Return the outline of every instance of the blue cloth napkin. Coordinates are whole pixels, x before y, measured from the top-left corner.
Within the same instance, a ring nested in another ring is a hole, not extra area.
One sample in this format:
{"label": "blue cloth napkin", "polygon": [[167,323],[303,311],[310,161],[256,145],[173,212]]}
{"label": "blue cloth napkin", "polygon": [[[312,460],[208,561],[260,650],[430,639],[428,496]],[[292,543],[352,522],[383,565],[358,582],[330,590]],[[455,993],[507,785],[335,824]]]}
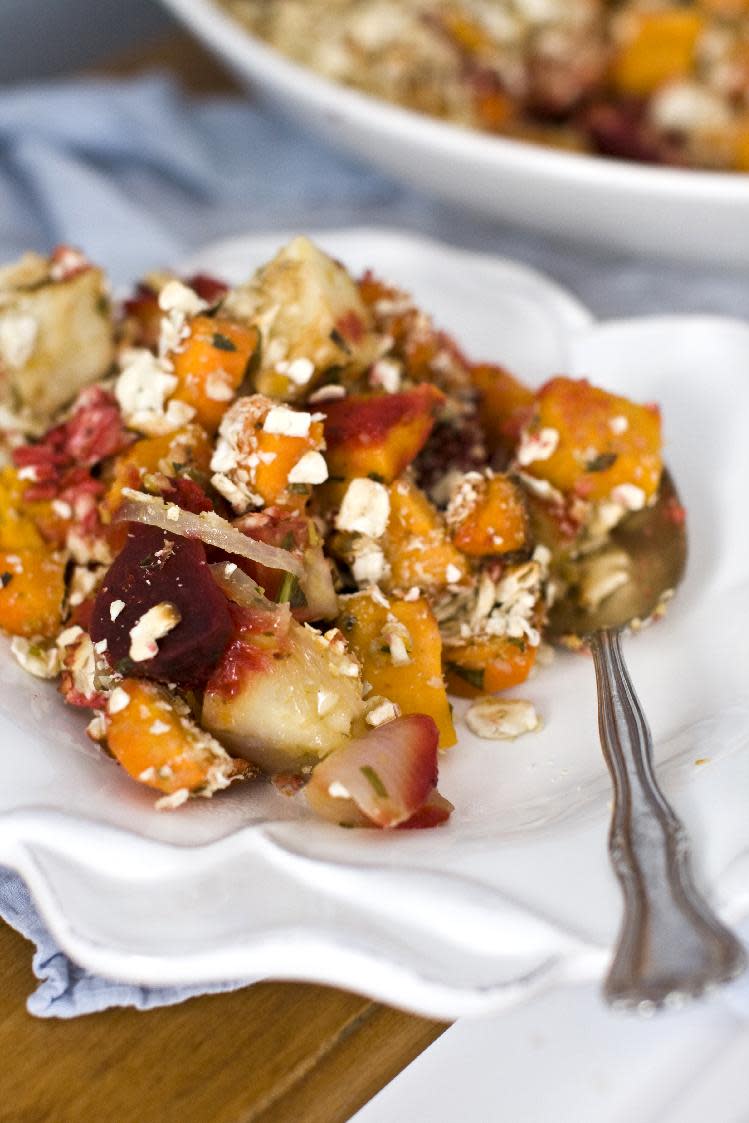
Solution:
{"label": "blue cloth napkin", "polygon": [[[716,269],[697,270],[583,250],[467,215],[409,189],[328,148],[304,130],[264,114],[240,98],[188,99],[165,76],[123,81],[69,80],[0,90],[0,262],[11,260],[30,247],[45,251],[60,242],[78,245],[107,270],[115,284],[125,284],[149,269],[171,264],[211,239],[254,230],[305,229],[364,224],[408,227],[464,246],[516,257],[545,271],[575,291],[599,315],[624,315],[647,311],[711,312],[747,316],[745,278]],[[40,921],[23,882],[14,874],[0,870],[0,915],[38,946],[32,964],[41,983],[27,1004],[32,1014],[67,1018],[121,1004],[142,1009],[179,1002],[197,993],[233,989],[244,983],[186,988],[140,988],[92,976],[66,959]]]}

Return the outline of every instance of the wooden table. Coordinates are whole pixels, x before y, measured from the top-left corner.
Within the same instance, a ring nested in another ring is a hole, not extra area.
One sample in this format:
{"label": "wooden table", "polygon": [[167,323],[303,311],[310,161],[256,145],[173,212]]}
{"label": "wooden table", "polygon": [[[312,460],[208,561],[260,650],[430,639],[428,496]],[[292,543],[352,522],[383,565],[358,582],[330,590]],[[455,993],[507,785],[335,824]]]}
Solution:
{"label": "wooden table", "polygon": [[[406,1015],[349,993],[311,985],[265,983],[227,995],[204,996],[177,1006],[143,1013],[118,1009],[68,1021],[32,1019],[25,1010],[25,999],[36,984],[30,968],[32,947],[12,929],[0,924],[0,1123],[264,1123],[342,1123],[443,1032],[445,1025]],[[156,64],[175,72],[192,90],[225,92],[235,88],[231,77],[189,38],[179,33],[108,65],[99,72],[131,75]]]}

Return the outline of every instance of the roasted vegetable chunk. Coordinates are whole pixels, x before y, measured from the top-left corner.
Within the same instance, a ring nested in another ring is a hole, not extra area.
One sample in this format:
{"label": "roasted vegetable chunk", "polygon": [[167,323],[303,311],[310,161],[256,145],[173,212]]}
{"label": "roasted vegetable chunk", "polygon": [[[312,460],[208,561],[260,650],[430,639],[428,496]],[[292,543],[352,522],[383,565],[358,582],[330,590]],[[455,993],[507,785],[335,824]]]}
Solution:
{"label": "roasted vegetable chunk", "polygon": [[172,397],[195,408],[195,419],[211,434],[216,431],[224,414],[242,384],[258,343],[257,329],[244,327],[224,318],[200,315],[190,321],[188,339],[170,358],[178,385]]}
{"label": "roasted vegetable chunk", "polygon": [[656,494],[662,470],[660,413],[656,406],[640,405],[595,387],[585,380],[557,377],[546,383],[537,394],[533,415],[523,430],[516,454],[517,464],[524,472],[547,482],[561,493],[593,501],[612,499],[627,508],[641,507]]}
{"label": "roasted vegetable chunk", "polygon": [[236,752],[271,773],[293,771],[316,761],[345,742],[363,714],[362,687],[358,664],[352,659],[339,632],[322,635],[292,620],[287,606],[259,605],[235,616],[235,636],[207,685],[202,715],[203,725]]}
{"label": "roasted vegetable chunk", "polygon": [[65,561],[38,550],[19,550],[0,553],[0,628],[11,634],[26,637],[54,637],[61,627],[63,598],[65,589],[64,577]]}
{"label": "roasted vegetable chunk", "polygon": [[408,590],[413,587],[430,590],[457,583],[464,579],[468,571],[468,563],[465,557],[450,541],[443,519],[422,492],[409,479],[401,479],[392,484],[389,490],[390,514],[383,543],[384,554],[390,569],[390,577],[384,581],[386,588]]}
{"label": "roasted vegetable chunk", "polygon": [[220,744],[193,721],[187,706],[162,686],[136,679],[126,678],[110,694],[106,715],[106,738],[110,751],[132,778],[171,797],[161,806],[177,806],[191,795],[210,796],[214,791],[224,788],[235,778],[247,773],[246,762],[232,760]]}
{"label": "roasted vegetable chunk", "polygon": [[444,395],[430,383],[402,393],[362,396],[354,395],[324,404],[327,459],[331,476],[346,479],[369,476],[389,483],[403,472],[423,448],[433,427],[436,413],[444,402]]}
{"label": "roasted vegetable chunk", "polygon": [[492,694],[518,685],[526,680],[535,663],[538,649],[522,638],[518,639],[503,636],[473,640],[459,646],[451,646],[445,649],[445,665],[448,688],[452,693],[462,697],[475,697],[483,693]]}
{"label": "roasted vegetable chunk", "polygon": [[115,670],[125,668],[128,674],[186,685],[193,685],[205,680],[229,643],[232,628],[227,599],[216,586],[206,561],[205,548],[201,542],[176,535],[170,536],[157,528],[131,524],[126,544],[110,568],[95,601],[91,619],[91,634],[94,642],[107,641],[106,657]]}
{"label": "roasted vegetable chunk", "polygon": [[506,475],[484,475],[469,472],[457,486],[446,515],[454,544],[464,553],[473,557],[497,556],[526,550],[529,544],[527,511],[523,493],[515,482]]}
{"label": "roasted vegetable chunk", "polygon": [[511,451],[517,440],[521,428],[532,409],[534,398],[533,392],[502,367],[490,364],[477,364],[471,368],[471,379],[479,393],[478,412],[490,451],[494,453],[498,450]]}
{"label": "roasted vegetable chunk", "polygon": [[378,593],[363,592],[342,598],[339,626],[362,665],[362,677],[371,684],[373,693],[394,702],[404,714],[428,714],[438,726],[440,748],[446,748],[456,743],[456,736],[442,674],[441,641],[438,625],[426,599],[420,598],[410,601],[392,598],[387,601]]}

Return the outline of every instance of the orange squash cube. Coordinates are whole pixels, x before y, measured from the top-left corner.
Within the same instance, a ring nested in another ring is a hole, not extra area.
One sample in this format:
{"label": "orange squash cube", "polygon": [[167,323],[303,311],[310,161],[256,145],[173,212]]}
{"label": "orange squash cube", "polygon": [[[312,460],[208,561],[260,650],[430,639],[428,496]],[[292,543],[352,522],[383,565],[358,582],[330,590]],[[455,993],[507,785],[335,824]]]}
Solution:
{"label": "orange squash cube", "polygon": [[471,641],[459,646],[449,646],[443,650],[448,691],[460,697],[475,697],[481,694],[491,694],[517,686],[527,679],[535,663],[538,649],[523,639],[513,639],[506,637],[492,637]]}
{"label": "orange squash cube", "polygon": [[[442,674],[441,650],[442,646],[438,625],[427,601],[423,597],[410,602],[391,597],[389,608],[373,599],[369,592],[361,592],[341,599],[341,612],[338,625],[361,664],[363,678],[371,684],[373,694],[382,696],[397,704],[403,714],[425,714],[433,718],[439,730],[441,748],[451,747],[457,740]],[[406,665],[395,665],[383,636],[389,616],[394,617],[411,638],[409,661]]]}
{"label": "orange squash cube", "polygon": [[181,707],[163,686],[145,680],[125,678],[111,697],[106,715],[106,736],[108,747],[120,764],[132,778],[167,795],[182,791],[191,794],[209,794],[217,788],[225,787],[233,776],[246,769],[246,765],[233,761],[217,741],[198,727],[191,719],[186,706]]}
{"label": "orange squash cube", "polygon": [[389,483],[402,473],[421,451],[431,432],[437,414],[445,399],[443,394],[433,385],[425,384],[401,393],[373,395],[354,395],[324,403],[327,458],[331,476],[347,479],[369,476]]}
{"label": "orange squash cube", "polygon": [[455,517],[451,520],[451,509],[448,508],[447,519],[455,546],[462,552],[473,557],[495,556],[512,553],[526,549],[528,545],[528,516],[523,492],[511,478],[505,475],[494,475],[487,478],[472,472],[463,500],[461,491],[456,495],[457,502],[452,508]]}
{"label": "orange squash cube", "polygon": [[187,468],[208,475],[211,453],[211,443],[205,430],[200,426],[192,422],[183,428],[173,433],[139,439],[117,458],[113,478],[104,501],[104,510],[113,514],[121,504],[123,487],[141,490],[145,476],[158,473],[166,477],[178,475]]}
{"label": "orange squash cube", "polygon": [[705,26],[705,17],[693,7],[688,8],[672,6],[663,10],[644,12],[630,15],[624,33],[624,40],[615,55],[611,67],[611,79],[616,89],[625,94],[642,97],[650,95],[665,82],[686,77],[692,72],[695,62],[695,52],[698,39]]}
{"label": "orange squash cube", "polygon": [[443,518],[421,490],[409,479],[403,478],[389,487],[390,513],[382,549],[390,568],[390,577],[382,582],[385,588],[407,590],[415,586],[423,590],[436,590],[463,581],[469,570],[469,564],[465,556],[451,543]]}
{"label": "orange squash cube", "polygon": [[657,406],[637,404],[593,386],[588,381],[559,377],[546,383],[537,394],[533,416],[522,432],[515,459],[524,472],[546,481],[565,496],[574,495],[586,500],[596,501],[608,499],[622,485],[639,490],[643,502],[650,500],[658,489],[662,470],[660,413]]}
{"label": "orange squash cube", "polygon": [[37,637],[53,638],[60,629],[62,618],[62,606],[65,589],[64,573],[65,565],[64,561],[38,550],[0,551],[0,628],[11,634],[28,638]]}
{"label": "orange squash cube", "polygon": [[197,316],[190,323],[190,334],[182,349],[169,356],[178,385],[173,397],[193,407],[196,411],[195,418],[210,434],[215,433],[223,416],[241,385],[257,348],[259,336],[256,328],[242,326],[230,320],[217,317]]}
{"label": "orange squash cube", "polygon": [[478,412],[490,452],[500,449],[510,450],[514,446],[521,428],[532,409],[534,398],[533,392],[502,367],[490,364],[477,364],[471,367],[471,380],[479,393]]}

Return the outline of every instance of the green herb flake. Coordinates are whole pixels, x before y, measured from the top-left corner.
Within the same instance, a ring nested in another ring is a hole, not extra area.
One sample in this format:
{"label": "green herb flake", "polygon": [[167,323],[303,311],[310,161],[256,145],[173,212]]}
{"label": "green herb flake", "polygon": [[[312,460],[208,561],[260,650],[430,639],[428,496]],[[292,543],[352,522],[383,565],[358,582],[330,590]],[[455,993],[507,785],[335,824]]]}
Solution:
{"label": "green herb flake", "polygon": [[288,488],[289,492],[297,494],[303,494],[305,495],[309,493],[309,485],[301,483],[291,483]]}
{"label": "green herb flake", "polygon": [[129,657],[125,657],[117,662],[115,669],[119,674],[125,677],[129,676],[134,669],[134,665],[132,661]]}
{"label": "green herb flake", "polygon": [[586,464],[586,471],[595,473],[605,471],[614,465],[618,458],[618,454],[611,452],[600,454]]}
{"label": "green herb flake", "polygon": [[360,771],[367,780],[377,796],[384,799],[388,799],[388,792],[379,775],[370,765],[360,766]]}
{"label": "green herb flake", "polygon": [[291,602],[297,583],[297,578],[292,574],[286,571],[277,599],[278,604]]}
{"label": "green herb flake", "polygon": [[104,318],[108,318],[110,314],[110,301],[106,295],[101,294],[97,297],[95,307],[97,313]]}
{"label": "green herb flake", "polygon": [[237,349],[236,345],[225,335],[218,332],[214,332],[212,338],[212,346],[217,349],[228,352],[235,352]]}
{"label": "green herb flake", "polygon": [[6,571],[0,574],[0,585],[2,588],[6,588],[12,580],[14,575],[10,572]]}
{"label": "green herb flake", "polygon": [[368,478],[373,481],[377,483],[384,484],[385,478],[380,474],[373,471],[368,473]]}
{"label": "green herb flake", "polygon": [[288,551],[293,550],[295,543],[293,532],[289,531],[284,535],[281,544],[281,548]]}
{"label": "green herb flake", "polygon": [[484,672],[482,668],[470,668],[462,666],[449,661],[446,665],[450,671],[479,690],[483,690],[484,681]]}

